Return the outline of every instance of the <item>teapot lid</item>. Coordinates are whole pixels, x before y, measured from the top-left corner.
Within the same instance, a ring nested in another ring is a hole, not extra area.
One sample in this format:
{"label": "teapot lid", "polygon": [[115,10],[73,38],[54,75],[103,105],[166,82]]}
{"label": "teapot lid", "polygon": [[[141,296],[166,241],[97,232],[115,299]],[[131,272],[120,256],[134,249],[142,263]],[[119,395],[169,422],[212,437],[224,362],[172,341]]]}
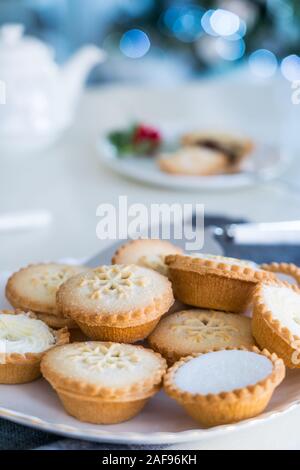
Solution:
{"label": "teapot lid", "polygon": [[21,63],[26,61],[26,65],[40,63],[50,59],[51,55],[51,50],[42,41],[30,36],[24,36],[24,27],[22,24],[14,23],[7,23],[0,27],[0,60],[1,68],[8,65],[11,66],[20,66]]}

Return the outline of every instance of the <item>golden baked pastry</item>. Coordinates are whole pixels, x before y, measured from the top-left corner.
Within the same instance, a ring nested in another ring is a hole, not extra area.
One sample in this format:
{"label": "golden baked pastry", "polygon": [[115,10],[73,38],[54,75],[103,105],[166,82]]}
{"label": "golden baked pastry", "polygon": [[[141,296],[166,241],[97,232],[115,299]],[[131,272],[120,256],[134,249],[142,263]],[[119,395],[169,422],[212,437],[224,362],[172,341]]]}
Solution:
{"label": "golden baked pastry", "polygon": [[57,331],[53,330],[40,320],[32,313],[10,310],[0,310],[0,340],[1,344],[0,357],[0,383],[5,384],[15,384],[29,382],[34,380],[40,376],[40,361],[45,352],[50,349],[62,344],[68,343],[69,339],[69,334],[66,328]]}
{"label": "golden baked pastry", "polygon": [[255,262],[207,254],[199,253],[195,255],[170,255],[165,258],[168,269],[169,277],[172,283],[175,298],[186,304],[198,307],[212,309],[237,313],[245,311],[252,298],[255,287],[259,282],[270,280],[277,280],[274,273],[262,270]]}
{"label": "golden baked pastry", "polygon": [[251,351],[240,349],[214,351],[183,358],[170,368],[164,378],[164,386],[166,393],[182,405],[188,414],[205,426],[214,426],[236,422],[258,415],[265,409],[270,400],[275,389],[282,381],[285,375],[285,368],[282,360],[265,350],[261,351],[254,347]]}
{"label": "golden baked pastry", "polygon": [[254,294],[253,305],[252,332],[259,346],[263,348],[267,348],[270,352],[274,352],[284,360],[286,366],[290,368],[300,368],[300,290],[297,286],[284,282],[277,282],[277,284],[262,284],[257,287]]}
{"label": "golden baked pastry", "polygon": [[184,252],[181,248],[165,240],[153,239],[140,239],[136,240],[133,240],[126,243],[118,248],[112,258],[112,264],[137,264],[137,265],[155,270],[162,274],[167,275],[167,268],[164,261],[166,255],[173,254],[178,254]]}
{"label": "golden baked pastry", "polygon": [[182,357],[197,353],[202,353],[208,350],[217,350],[229,347],[233,348],[244,347],[253,347],[255,343],[251,330],[251,322],[250,318],[240,315],[217,311],[196,309],[190,309],[177,312],[164,317],[147,339],[152,349],[162,354],[167,360],[170,365],[177,361]]}
{"label": "golden baked pastry", "polygon": [[106,265],[73,277],[65,282],[57,292],[57,306],[62,315],[72,318],[89,338],[98,340],[130,343],[146,338],[154,328],[162,315],[168,311],[174,301],[171,284],[167,278],[153,270],[134,265]]}
{"label": "golden baked pastry", "polygon": [[148,400],[152,396],[159,390],[166,367],[166,362],[160,355],[142,347],[124,344],[101,342],[87,342],[83,343],[75,343],[57,348],[44,356],[41,367],[43,375],[57,393],[64,407],[69,414],[82,421],[99,424],[110,424],[122,422],[130,419],[140,412]]}

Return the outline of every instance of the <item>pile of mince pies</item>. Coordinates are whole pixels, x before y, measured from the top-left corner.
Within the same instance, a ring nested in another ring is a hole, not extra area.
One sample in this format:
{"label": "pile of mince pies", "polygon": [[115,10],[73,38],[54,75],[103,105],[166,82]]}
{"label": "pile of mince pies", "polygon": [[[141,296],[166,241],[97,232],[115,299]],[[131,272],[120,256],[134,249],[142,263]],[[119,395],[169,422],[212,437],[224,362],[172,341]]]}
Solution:
{"label": "pile of mince pies", "polygon": [[[140,412],[149,399],[163,386],[165,393],[183,407],[188,414],[204,426],[213,426],[235,422],[255,416],[262,412],[268,404],[275,389],[285,378],[285,368],[300,368],[300,291],[297,286],[300,281],[300,269],[291,264],[277,263],[258,265],[254,262],[200,253],[188,254],[166,240],[134,240],[119,247],[112,259],[111,265],[102,265],[94,269],[55,263],[30,265],[11,275],[6,286],[6,296],[14,310],[0,311],[0,339],[6,345],[0,359],[0,384],[16,384],[29,382],[43,375],[57,393],[66,411],[79,420],[94,423],[111,424],[129,420]],[[278,276],[279,272],[289,276],[292,282],[282,282]]]}

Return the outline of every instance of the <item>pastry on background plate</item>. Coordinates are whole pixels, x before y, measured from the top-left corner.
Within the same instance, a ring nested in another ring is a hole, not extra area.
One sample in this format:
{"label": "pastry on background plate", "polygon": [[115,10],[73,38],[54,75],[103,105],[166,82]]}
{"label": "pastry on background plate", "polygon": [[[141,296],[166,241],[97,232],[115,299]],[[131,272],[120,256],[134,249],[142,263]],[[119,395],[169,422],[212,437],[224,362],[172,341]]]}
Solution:
{"label": "pastry on background plate", "polygon": [[181,359],[170,368],[164,378],[164,388],[167,394],[183,406],[188,414],[205,426],[214,426],[236,422],[253,417],[261,413],[268,404],[276,387],[281,383],[285,376],[285,369],[283,361],[274,354],[270,354],[267,350],[261,351],[254,347],[251,351],[243,349],[231,349],[209,352]]}
{"label": "pastry on background plate", "polygon": [[194,176],[205,176],[226,173],[228,165],[228,158],[223,153],[213,149],[200,148],[196,147],[191,146],[180,148],[174,152],[161,154],[157,161],[160,169],[164,172],[172,174]]}
{"label": "pastry on background plate", "polygon": [[149,343],[151,348],[160,353],[166,358],[170,365],[177,361],[182,357],[197,353],[201,353],[211,350],[216,350],[223,349],[227,347],[233,348],[244,347],[248,348],[254,346],[255,342],[251,332],[251,319],[244,316],[217,311],[209,310],[192,309],[190,310],[184,310],[167,316],[161,320],[155,329],[148,338]]}
{"label": "pastry on background plate", "polygon": [[34,380],[40,376],[40,362],[43,355],[47,350],[69,342],[69,334],[66,328],[57,331],[50,328],[44,323],[36,318],[34,314],[30,312],[26,313],[20,310],[16,311],[12,310],[0,310],[0,340],[1,344],[0,357],[0,383],[5,384],[14,384],[30,382]]}
{"label": "pastry on background plate", "polygon": [[296,286],[283,281],[276,284],[267,284],[257,286],[253,300],[253,309],[252,328],[253,334],[259,346],[263,348],[267,348],[270,352],[274,352],[284,360],[286,366],[290,368],[300,368],[300,289]]}
{"label": "pastry on background plate", "polygon": [[163,376],[167,368],[166,361],[158,354],[141,346],[104,342],[84,342],[60,347],[46,354],[42,361],[41,368],[44,377],[52,386],[57,393],[68,413],[79,420],[99,424],[110,424],[122,422],[130,419],[140,412],[149,398],[155,394],[160,388]]}
{"label": "pastry on background plate", "polygon": [[201,132],[191,132],[183,135],[181,141],[182,145],[190,147],[194,146],[200,149],[209,149],[217,152],[221,152],[227,159],[227,163],[228,171],[234,172],[239,170],[242,160],[253,150],[254,146],[253,141],[248,138],[238,136],[225,133],[213,132],[207,132],[203,131]]}
{"label": "pastry on background plate", "polygon": [[42,263],[40,264],[33,264],[21,269],[10,276],[7,283],[5,293],[8,300],[13,307],[35,312],[39,318],[46,323],[52,328],[61,328],[65,326],[69,328],[78,328],[76,324],[71,320],[62,316],[58,311],[56,307],[56,293],[61,284],[71,277],[88,269],[83,266],[76,266],[57,263]]}
{"label": "pastry on background plate", "polygon": [[165,258],[168,269],[169,277],[172,283],[175,298],[186,304],[198,307],[238,313],[244,312],[252,299],[255,287],[260,282],[277,280],[274,273],[262,270],[255,262],[208,254],[198,253],[194,255],[170,255]]}
{"label": "pastry on background plate", "polygon": [[140,266],[153,269],[165,275],[167,274],[167,267],[165,264],[164,259],[166,255],[183,253],[183,250],[179,247],[166,240],[154,239],[139,239],[137,240],[133,240],[126,243],[118,248],[113,256],[112,261],[113,264],[136,264]]}
{"label": "pastry on background plate", "polygon": [[105,265],[73,277],[64,283],[57,292],[57,305],[61,314],[72,318],[89,338],[106,341],[113,341],[130,343],[146,338],[154,328],[163,314],[167,312],[174,302],[171,284],[167,278],[153,270],[135,265]]}

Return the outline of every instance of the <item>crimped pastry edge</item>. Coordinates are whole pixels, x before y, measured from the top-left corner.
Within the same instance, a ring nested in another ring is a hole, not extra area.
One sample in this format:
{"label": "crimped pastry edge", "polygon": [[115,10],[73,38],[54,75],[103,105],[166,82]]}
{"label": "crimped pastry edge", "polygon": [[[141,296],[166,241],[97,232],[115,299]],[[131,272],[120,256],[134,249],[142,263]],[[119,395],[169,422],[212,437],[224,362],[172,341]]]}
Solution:
{"label": "crimped pastry edge", "polygon": [[160,297],[153,298],[151,303],[145,307],[127,311],[122,311],[113,314],[105,313],[90,313],[84,308],[79,308],[72,305],[70,308],[64,301],[65,290],[68,289],[68,280],[58,289],[56,297],[57,301],[57,307],[63,316],[77,320],[93,325],[117,326],[120,327],[135,326],[155,319],[161,316],[168,311],[175,301],[170,281],[164,276],[158,273],[156,275],[160,275],[166,283],[166,292]]}
{"label": "crimped pastry edge", "polygon": [[215,260],[195,258],[183,255],[167,255],[164,262],[171,268],[177,269],[190,270],[202,274],[209,273],[229,278],[243,280],[253,282],[277,281],[275,274],[269,271],[257,270],[247,266],[232,265],[225,262]]}
{"label": "crimped pastry edge", "polygon": [[[172,366],[181,359],[189,357],[194,355],[194,354],[189,354],[185,356],[181,355],[174,351],[169,351],[171,350],[165,347],[159,346],[158,346],[156,342],[151,339],[151,335],[147,338],[147,342],[152,350],[162,355],[166,360],[169,365]],[[208,352],[215,352],[219,351],[224,350],[224,347],[220,347],[216,346],[211,348],[210,349],[200,353],[195,353],[196,356],[197,355],[204,354]],[[242,346],[238,346],[240,347],[232,348],[225,348],[228,349],[240,349],[244,348],[245,350],[249,350],[250,346],[249,347],[249,348]],[[254,337],[253,338],[253,343],[256,344]]]}
{"label": "crimped pastry edge", "polygon": [[[49,356],[47,352],[42,359],[41,364],[41,370],[42,374],[47,381],[49,381],[53,388],[72,392],[76,394],[87,396],[96,396],[100,398],[112,400],[125,399],[134,399],[134,397],[141,398],[153,395],[161,386],[163,377],[167,369],[167,364],[165,359],[158,353],[139,345],[134,345],[134,347],[142,350],[146,350],[155,355],[160,361],[160,365],[153,376],[127,387],[116,388],[106,387],[100,385],[84,383],[81,379],[73,379],[60,375],[60,373],[56,371],[47,363]],[[123,343],[103,342],[98,342],[106,345],[121,344]],[[83,345],[82,341],[77,343],[72,343],[72,345],[78,344]],[[98,341],[91,341],[92,342],[94,343]],[[88,341],[84,343],[89,343],[90,341]]]}
{"label": "crimped pastry edge", "polygon": [[[51,308],[49,306],[45,307],[45,304],[41,302],[32,301],[29,297],[18,295],[14,288],[13,283],[16,276],[20,273],[27,270],[29,267],[46,266],[52,264],[60,265],[64,266],[67,264],[63,263],[49,262],[50,263],[43,262],[45,263],[32,263],[26,266],[21,268],[17,271],[12,274],[8,279],[5,289],[5,295],[7,299],[11,304],[15,308],[20,308],[24,311],[34,311],[42,313],[53,314],[51,315],[61,316],[60,312],[57,310],[56,306]],[[82,266],[83,270],[88,269],[84,266]]]}
{"label": "crimped pastry edge", "polygon": [[[23,365],[34,364],[40,361],[44,354],[48,351],[58,346],[64,345],[69,343],[69,332],[66,327],[58,330],[55,330],[49,327],[48,327],[51,332],[54,336],[56,340],[55,344],[51,346],[46,350],[39,353],[26,353],[22,354],[18,353],[1,353],[0,356],[4,364],[14,364]],[[37,319],[36,315],[32,312],[24,312],[23,310],[19,309],[14,310],[2,309],[0,313],[16,315],[20,314],[24,314],[28,315],[31,319]],[[0,365],[1,368],[1,362]]]}
{"label": "crimped pastry edge", "polygon": [[119,264],[118,256],[123,252],[127,250],[128,247],[136,244],[141,242],[142,241],[147,240],[145,241],[162,242],[166,241],[173,247],[178,249],[178,253],[183,253],[183,250],[170,242],[166,240],[156,239],[138,239],[134,240],[130,240],[118,247],[113,256],[111,260],[112,264]]}
{"label": "crimped pastry edge", "polygon": [[[279,336],[284,340],[287,341],[290,346],[296,350],[300,351],[300,346],[297,347],[297,343],[299,344],[300,337],[292,334],[290,330],[286,327],[281,326],[279,320],[273,318],[272,311],[268,308],[264,302],[263,296],[263,292],[264,284],[259,284],[256,288],[253,297],[253,311],[255,308],[256,314],[261,315],[264,319],[276,333]],[[281,287],[285,287],[290,289],[300,295],[300,288],[295,285],[293,285],[286,281],[277,281],[275,286]]]}
{"label": "crimped pastry edge", "polygon": [[280,262],[282,263],[273,262],[271,263],[265,263],[261,265],[261,268],[267,271],[275,273],[279,273],[288,275],[294,278],[299,286],[300,286],[300,267],[292,263],[288,263]]}
{"label": "crimped pastry edge", "polygon": [[[175,350],[171,350],[167,347],[160,344],[154,339],[154,334],[157,328],[159,328],[160,322],[147,338],[147,342],[151,348],[155,351],[159,353],[167,360],[168,364],[173,364],[181,359],[181,358],[186,357],[191,355],[191,353],[184,355],[179,354]],[[199,313],[205,312],[214,313],[220,313],[226,315],[230,314],[236,316],[237,314],[229,312],[225,312],[218,310],[210,309],[192,308],[188,310],[184,309],[170,314],[167,318],[172,316],[187,312],[192,312],[199,309]],[[223,350],[224,346],[220,347],[216,346],[209,349],[212,351],[216,351]],[[253,341],[253,347],[257,343],[252,335]],[[247,346],[242,346],[245,347],[247,350]],[[251,320],[248,318],[249,322]]]}
{"label": "crimped pastry edge", "polygon": [[160,298],[154,298],[152,302],[146,307],[133,310],[126,312],[121,312],[114,314],[106,314],[96,313],[92,314],[78,308],[76,310],[73,308],[69,310],[64,305],[59,296],[58,297],[57,303],[63,314],[68,316],[76,321],[77,319],[90,325],[117,326],[120,328],[130,326],[136,326],[150,321],[160,317],[167,312],[174,302],[173,294],[169,293],[169,295],[166,294]]}
{"label": "crimped pastry edge", "polygon": [[164,377],[164,389],[169,396],[182,403],[196,404],[199,403],[204,404],[202,405],[224,401],[231,403],[236,400],[251,398],[256,399],[254,398],[274,388],[281,383],[285,376],[285,368],[283,360],[279,358],[275,353],[271,353],[266,349],[261,350],[254,346],[253,348],[246,348],[242,347],[238,348],[226,348],[222,350],[237,350],[254,352],[264,356],[271,360],[273,367],[272,373],[262,380],[255,384],[228,392],[221,392],[218,394],[209,394],[205,395],[199,394],[194,394],[182,390],[174,384],[173,379],[176,372],[182,365],[192,359],[214,351],[210,349],[202,353],[192,355],[182,358],[178,361],[170,368],[168,370]]}
{"label": "crimped pastry edge", "polygon": [[74,320],[64,317],[60,315],[55,315],[44,313],[34,311],[33,313],[35,314],[37,318],[45,323],[51,328],[55,330],[56,330],[67,327],[70,330],[78,329],[79,328],[75,321]]}

